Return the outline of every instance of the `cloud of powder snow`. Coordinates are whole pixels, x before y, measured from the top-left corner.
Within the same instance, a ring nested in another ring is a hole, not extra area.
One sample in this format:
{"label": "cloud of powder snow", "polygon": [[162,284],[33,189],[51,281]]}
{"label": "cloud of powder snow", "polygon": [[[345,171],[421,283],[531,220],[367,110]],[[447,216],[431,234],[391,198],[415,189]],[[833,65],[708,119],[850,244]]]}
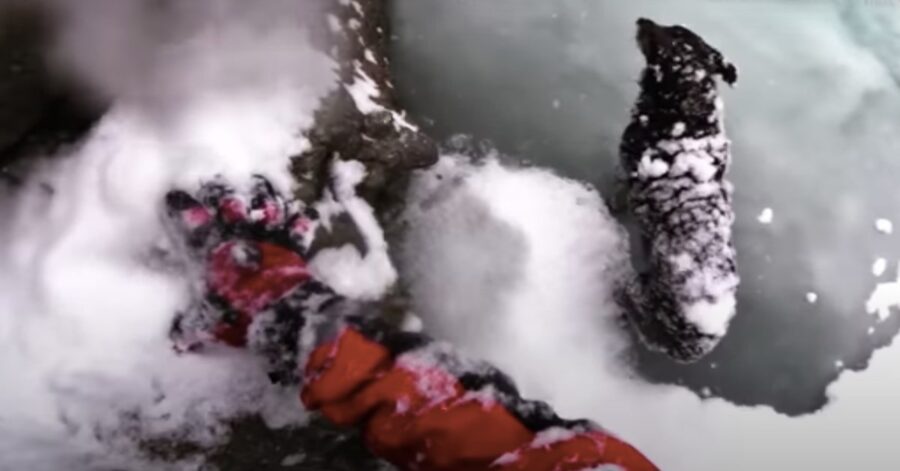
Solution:
{"label": "cloud of powder snow", "polygon": [[[171,186],[191,188],[219,173],[240,185],[254,173],[263,173],[284,189],[289,185],[288,158],[307,145],[300,132],[310,124],[319,99],[334,85],[333,63],[313,46],[309,23],[317,21],[318,2],[279,0],[252,5],[236,0],[181,1],[49,1],[63,19],[56,60],[82,75],[97,90],[112,98],[113,107],[86,140],[66,158],[42,164],[23,188],[5,191],[0,199],[0,286],[0,456],[0,470],[153,469],[154,464],[136,455],[136,445],[147,438],[174,437],[210,444],[221,438],[223,420],[245,412],[261,412],[275,423],[303,419],[294,391],[271,387],[257,358],[222,348],[194,356],[176,356],[167,337],[172,316],[187,300],[186,278],[177,266],[161,262],[154,247],[165,247],[158,204]],[[163,470],[175,465],[156,463]]]}

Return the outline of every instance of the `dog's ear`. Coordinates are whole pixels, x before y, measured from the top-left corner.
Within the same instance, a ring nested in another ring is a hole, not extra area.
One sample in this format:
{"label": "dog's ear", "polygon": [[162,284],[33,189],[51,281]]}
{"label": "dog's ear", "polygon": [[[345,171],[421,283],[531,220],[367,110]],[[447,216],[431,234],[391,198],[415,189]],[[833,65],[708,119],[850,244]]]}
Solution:
{"label": "dog's ear", "polygon": [[736,83],[738,76],[737,68],[731,63],[723,60],[720,68],[719,72],[722,78],[728,85],[732,86]]}

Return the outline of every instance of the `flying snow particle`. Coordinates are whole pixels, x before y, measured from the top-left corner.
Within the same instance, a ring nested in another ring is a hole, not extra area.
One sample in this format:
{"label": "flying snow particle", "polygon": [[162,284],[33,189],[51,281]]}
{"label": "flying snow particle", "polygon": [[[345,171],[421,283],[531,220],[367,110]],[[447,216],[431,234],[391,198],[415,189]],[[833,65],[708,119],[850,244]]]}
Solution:
{"label": "flying snow particle", "polygon": [[807,302],[811,304],[815,304],[817,302],[818,298],[818,294],[814,292],[810,292],[806,293],[806,298]]}
{"label": "flying snow particle", "polygon": [[424,328],[424,324],[421,318],[412,313],[407,313],[401,324],[401,330],[408,332],[422,332]]}
{"label": "flying snow particle", "polygon": [[770,208],[765,208],[756,219],[762,224],[768,224],[772,223],[774,216],[774,211]]}
{"label": "flying snow particle", "polygon": [[887,260],[883,258],[879,258],[874,261],[872,268],[872,274],[878,277],[884,274],[887,268]]}
{"label": "flying snow particle", "polygon": [[877,219],[875,223],[875,227],[877,231],[886,234],[892,234],[893,230],[893,226],[892,221],[882,218],[881,219]]}
{"label": "flying snow particle", "polygon": [[890,315],[890,308],[900,306],[900,264],[898,264],[898,273],[897,280],[878,284],[870,296],[866,303],[866,309],[869,314],[877,314],[880,321],[886,320]]}
{"label": "flying snow particle", "polygon": [[372,63],[377,65],[378,63],[377,59],[373,51],[372,50],[367,48],[364,53],[366,60]]}

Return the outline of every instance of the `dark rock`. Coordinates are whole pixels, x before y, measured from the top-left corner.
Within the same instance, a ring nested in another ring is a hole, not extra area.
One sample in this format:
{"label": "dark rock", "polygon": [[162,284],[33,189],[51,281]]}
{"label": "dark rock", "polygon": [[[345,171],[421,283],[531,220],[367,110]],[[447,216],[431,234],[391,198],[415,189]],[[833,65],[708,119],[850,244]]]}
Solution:
{"label": "dark rock", "polygon": [[213,451],[208,458],[208,463],[215,466],[218,471],[356,471],[389,469],[366,450],[358,436],[350,431],[337,429],[319,420],[307,427],[275,430],[269,429],[261,419],[253,417],[240,420],[235,425],[228,445]]}
{"label": "dark rock", "polygon": [[232,421],[230,436],[221,446],[209,448],[177,438],[159,438],[141,442],[141,450],[156,461],[172,463],[182,461],[200,461],[199,470],[220,471],[388,471],[393,468],[370,455],[355,432],[336,428],[320,420],[313,420],[308,426],[271,429],[259,417],[245,417]]}
{"label": "dark rock", "polygon": [[[387,56],[389,32],[386,2],[379,0],[336,3],[330,14],[340,27],[329,31],[333,44],[333,55],[338,63],[339,87],[322,101],[321,109],[316,113],[314,126],[307,133],[312,148],[292,159],[292,170],[298,182],[297,196],[306,201],[313,201],[319,198],[326,184],[329,167],[333,159],[348,159],[359,160],[366,166],[367,176],[358,189],[362,197],[372,204],[383,223],[389,222],[398,210],[407,189],[410,174],[414,169],[426,167],[436,162],[438,153],[434,141],[416,128],[406,123],[403,112],[397,102]],[[381,109],[360,110],[348,90],[360,80],[371,81],[379,91],[371,100]]]}
{"label": "dark rock", "polygon": [[61,147],[76,142],[95,124],[106,108],[106,101],[89,93],[86,88],[64,72],[52,66],[48,58],[53,44],[53,18],[33,2],[11,1],[0,4],[0,179],[16,182],[27,157],[52,154]]}

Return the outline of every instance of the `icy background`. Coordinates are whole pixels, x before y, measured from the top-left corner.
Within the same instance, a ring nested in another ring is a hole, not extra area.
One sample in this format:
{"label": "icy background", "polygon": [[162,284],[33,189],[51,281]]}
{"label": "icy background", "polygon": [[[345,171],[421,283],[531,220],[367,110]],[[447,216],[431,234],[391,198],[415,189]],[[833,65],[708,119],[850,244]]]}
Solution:
{"label": "icy background", "polygon": [[866,303],[876,283],[895,280],[900,249],[894,236],[876,229],[876,219],[900,220],[900,194],[895,190],[900,170],[898,124],[900,120],[900,3],[893,1],[838,1],[502,0],[398,0],[394,14],[394,65],[405,104],[440,137],[462,132],[491,140],[504,152],[595,184],[610,197],[619,139],[635,96],[642,60],[633,39],[638,16],[691,26],[739,66],[738,87],[725,93],[727,128],[735,146],[731,177],[736,187],[736,232],[741,278],[738,313],[729,335],[712,355],[696,365],[682,366],[647,352],[636,352],[640,373],[651,380],[679,384],[742,404],[769,404],[792,415],[814,410],[826,403],[825,386],[845,368],[863,369],[873,349],[888,344],[900,326],[896,316],[884,320],[868,315]]}

